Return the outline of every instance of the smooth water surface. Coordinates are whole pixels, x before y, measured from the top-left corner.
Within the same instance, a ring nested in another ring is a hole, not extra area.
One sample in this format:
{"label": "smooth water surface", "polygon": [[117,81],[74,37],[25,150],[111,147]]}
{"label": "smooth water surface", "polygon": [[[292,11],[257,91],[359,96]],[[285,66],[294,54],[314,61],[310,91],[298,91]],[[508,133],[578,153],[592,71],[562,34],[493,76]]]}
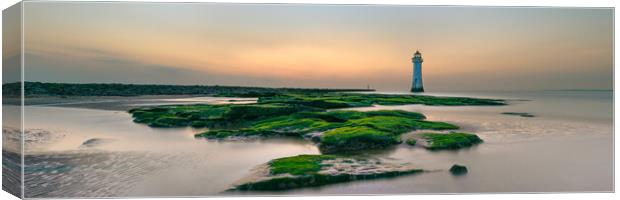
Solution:
{"label": "smooth water surface", "polygon": [[[412,105],[359,108],[354,110],[400,109],[424,113],[429,120],[450,122],[461,126],[461,130],[478,134],[485,142],[478,146],[458,151],[431,151],[402,144],[387,150],[367,152],[367,156],[379,157],[399,163],[410,162],[423,168],[437,171],[398,178],[355,182],[279,192],[253,192],[249,194],[305,194],[309,195],[336,194],[450,193],[471,192],[548,192],[613,191],[613,93],[596,91],[544,91],[539,92],[489,93],[425,93],[425,95],[468,96],[510,99],[510,106],[465,106],[449,107]],[[301,154],[319,154],[316,145],[309,141],[291,138],[229,141],[210,141],[194,138],[192,134],[202,131],[189,128],[175,129],[156,129],[134,123],[128,112],[74,108],[27,106],[25,111],[26,129],[37,129],[50,131],[57,136],[52,140],[26,146],[26,194],[30,197],[95,197],[241,195],[248,192],[223,192],[233,183],[244,176],[255,166],[276,158]],[[445,171],[453,164],[464,164],[470,169],[468,175],[456,177]],[[503,112],[527,112],[537,116],[532,118],[499,114]],[[102,139],[103,143],[87,148],[81,144],[92,138]],[[18,109],[5,105],[5,109]],[[208,103],[210,98],[201,97]]]}

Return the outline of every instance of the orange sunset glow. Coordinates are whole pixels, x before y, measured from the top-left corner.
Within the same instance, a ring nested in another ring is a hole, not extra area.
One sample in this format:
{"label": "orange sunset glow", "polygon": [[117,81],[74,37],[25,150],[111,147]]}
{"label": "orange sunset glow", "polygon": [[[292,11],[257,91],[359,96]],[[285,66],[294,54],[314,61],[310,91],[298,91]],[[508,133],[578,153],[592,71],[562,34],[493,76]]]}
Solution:
{"label": "orange sunset glow", "polygon": [[25,15],[25,56],[26,79],[30,81],[61,82],[108,82],[230,85],[285,87],[364,88],[367,84],[379,90],[394,91],[407,90],[411,77],[411,56],[417,48],[424,54],[424,79],[427,88],[438,90],[488,89],[493,90],[528,89],[610,89],[612,80],[612,9],[464,7],[436,7],[348,5],[297,5],[177,4],[129,4],[86,3],[74,4],[49,2],[24,5],[32,11]]}

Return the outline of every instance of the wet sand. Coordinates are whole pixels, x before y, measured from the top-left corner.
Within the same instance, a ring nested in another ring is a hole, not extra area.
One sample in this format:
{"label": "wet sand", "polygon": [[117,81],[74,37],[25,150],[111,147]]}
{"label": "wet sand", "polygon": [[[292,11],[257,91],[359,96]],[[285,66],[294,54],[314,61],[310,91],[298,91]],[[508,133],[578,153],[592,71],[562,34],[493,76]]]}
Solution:
{"label": "wet sand", "polygon": [[[250,103],[255,102],[256,98],[245,98],[209,97],[201,95],[146,95],[144,96],[133,96],[129,97],[117,96],[73,96],[69,97],[47,96],[29,97],[25,98],[24,105],[29,106],[45,106],[95,109],[106,110],[125,111],[142,106],[155,105],[182,104],[213,103]],[[20,99],[15,97],[3,97],[3,103],[7,105],[20,105]],[[210,101],[200,101],[201,96],[202,97],[210,99]]]}
{"label": "wet sand", "polygon": [[[318,154],[318,149],[311,141],[296,139],[272,139],[245,141],[210,141],[195,139],[192,134],[201,131],[189,128],[173,129],[156,129],[132,122],[130,114],[115,109],[139,105],[170,104],[182,102],[197,103],[229,101],[219,98],[141,99],[96,103],[70,102],[75,104],[26,106],[26,129],[47,131],[51,133],[66,136],[49,143],[32,143],[26,147],[33,150],[26,154],[26,187],[29,197],[126,197],[149,196],[207,196],[261,194],[275,195],[376,194],[480,192],[560,192],[613,191],[613,156],[613,122],[602,109],[611,107],[611,102],[595,100],[590,104],[585,104],[580,100],[578,104],[593,111],[585,114],[583,109],[568,113],[557,113],[570,111],[557,106],[575,107],[570,100],[564,104],[537,99],[503,107],[443,107],[414,105],[400,106],[380,106],[355,109],[359,110],[398,109],[423,113],[431,120],[444,121],[460,125],[462,130],[477,133],[485,142],[477,146],[459,151],[434,152],[404,144],[383,151],[368,151],[365,156],[376,157],[397,162],[410,162],[424,169],[439,170],[436,172],[391,179],[338,184],[315,188],[300,189],[273,193],[221,193],[234,183],[250,173],[251,169],[272,159],[301,154]],[[470,171],[468,175],[456,178],[445,171],[453,164],[465,164]],[[501,115],[505,111],[534,112],[538,117],[530,118]],[[82,148],[82,143],[94,138],[112,139],[91,148]]]}

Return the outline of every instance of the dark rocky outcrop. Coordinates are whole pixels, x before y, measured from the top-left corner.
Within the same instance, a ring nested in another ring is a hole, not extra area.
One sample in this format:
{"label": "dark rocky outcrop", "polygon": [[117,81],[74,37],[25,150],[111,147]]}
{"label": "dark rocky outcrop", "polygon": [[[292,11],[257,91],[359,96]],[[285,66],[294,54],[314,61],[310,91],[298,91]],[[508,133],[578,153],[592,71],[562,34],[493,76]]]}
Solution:
{"label": "dark rocky outcrop", "polygon": [[468,170],[466,166],[458,165],[459,164],[454,164],[450,169],[450,171],[453,175],[458,176],[464,175],[468,173]]}

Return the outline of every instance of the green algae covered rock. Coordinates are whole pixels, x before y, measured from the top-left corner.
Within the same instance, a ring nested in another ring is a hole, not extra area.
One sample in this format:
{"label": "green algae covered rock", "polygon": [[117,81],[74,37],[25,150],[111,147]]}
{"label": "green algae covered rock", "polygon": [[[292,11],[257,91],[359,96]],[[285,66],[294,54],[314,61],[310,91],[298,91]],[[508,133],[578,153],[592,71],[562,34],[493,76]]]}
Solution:
{"label": "green algae covered rock", "polygon": [[327,155],[299,155],[297,156],[287,157],[283,158],[275,159],[269,162],[270,170],[270,174],[275,175],[289,173],[287,174],[295,175],[314,174],[321,170],[322,166],[322,162],[325,160],[335,159],[337,156]]}
{"label": "green algae covered rock", "polygon": [[240,180],[232,186],[229,190],[255,191],[263,191],[284,190],[297,188],[310,187],[354,181],[359,181],[382,178],[394,177],[423,172],[423,170],[414,167],[410,164],[398,164],[388,163],[375,159],[364,159],[326,155],[299,155],[295,156],[282,158],[272,160],[265,164],[257,166],[248,176]]}
{"label": "green algae covered rock", "polygon": [[469,133],[450,132],[452,133],[421,133],[420,136],[424,139],[426,143],[425,148],[432,150],[459,149],[465,147],[469,147],[473,145],[478,144],[484,142],[477,135]]}
{"label": "green algae covered rock", "polygon": [[201,127],[227,127],[242,126],[250,122],[277,116],[284,116],[303,111],[322,111],[322,109],[315,108],[296,105],[280,104],[229,104],[227,105],[187,105],[165,106],[141,108],[132,109],[128,112],[132,114],[135,123],[141,123],[153,127],[165,128],[170,127],[185,127],[190,126],[198,128]]}
{"label": "green algae covered rock", "polygon": [[[425,116],[419,113],[397,110],[382,110],[365,112],[348,110],[335,110],[329,111],[325,109],[370,106],[375,104],[388,105],[420,104],[429,105],[503,105],[505,101],[499,100],[450,97],[438,97],[411,95],[360,94],[348,93],[281,93],[272,95],[260,96],[257,103],[247,104],[203,105],[180,105],[139,108],[130,110],[135,122],[158,128],[179,127],[208,128],[205,132],[195,134],[196,138],[218,139],[256,137],[286,136],[311,138],[319,144],[321,152],[330,154],[339,152],[386,148],[401,143],[400,135],[407,132],[417,130],[454,130],[460,128],[455,125],[443,122],[426,121]],[[453,149],[481,142],[469,136],[463,136],[467,141],[457,138],[452,141],[440,136],[436,138],[432,134],[425,136],[428,141],[439,141],[428,145],[428,149]]]}
{"label": "green algae covered rock", "polygon": [[442,122],[438,122],[424,121],[424,116],[418,113],[396,110],[380,110],[367,112],[353,111],[305,112],[301,112],[289,115],[275,117],[249,122],[246,127],[233,129],[212,129],[202,133],[196,134],[196,137],[201,137],[211,139],[222,139],[238,137],[245,137],[258,136],[262,137],[279,136],[284,136],[305,137],[314,133],[314,140],[319,143],[320,150],[324,153],[335,153],[347,151],[353,151],[369,149],[382,149],[397,144],[401,143],[400,135],[409,131],[416,130],[436,130],[457,129],[458,126]]}
{"label": "green algae covered rock", "polygon": [[506,105],[505,101],[496,99],[486,99],[459,97],[442,97],[418,95],[375,94],[363,93],[284,93],[278,95],[259,97],[258,103],[283,103],[296,104],[322,108],[329,109],[339,108],[362,107],[372,106],[373,104],[386,105],[398,105],[417,104],[439,106],[469,106],[473,105],[478,106],[487,105],[485,106]]}
{"label": "green algae covered rock", "polygon": [[410,138],[406,140],[405,143],[411,146],[415,146],[417,142],[417,140],[413,138]]}
{"label": "green algae covered rock", "polygon": [[353,151],[367,149],[382,149],[401,142],[398,136],[388,131],[379,130],[364,126],[357,127],[343,127],[327,131],[323,135],[319,147],[322,153],[334,153],[346,151]]}

